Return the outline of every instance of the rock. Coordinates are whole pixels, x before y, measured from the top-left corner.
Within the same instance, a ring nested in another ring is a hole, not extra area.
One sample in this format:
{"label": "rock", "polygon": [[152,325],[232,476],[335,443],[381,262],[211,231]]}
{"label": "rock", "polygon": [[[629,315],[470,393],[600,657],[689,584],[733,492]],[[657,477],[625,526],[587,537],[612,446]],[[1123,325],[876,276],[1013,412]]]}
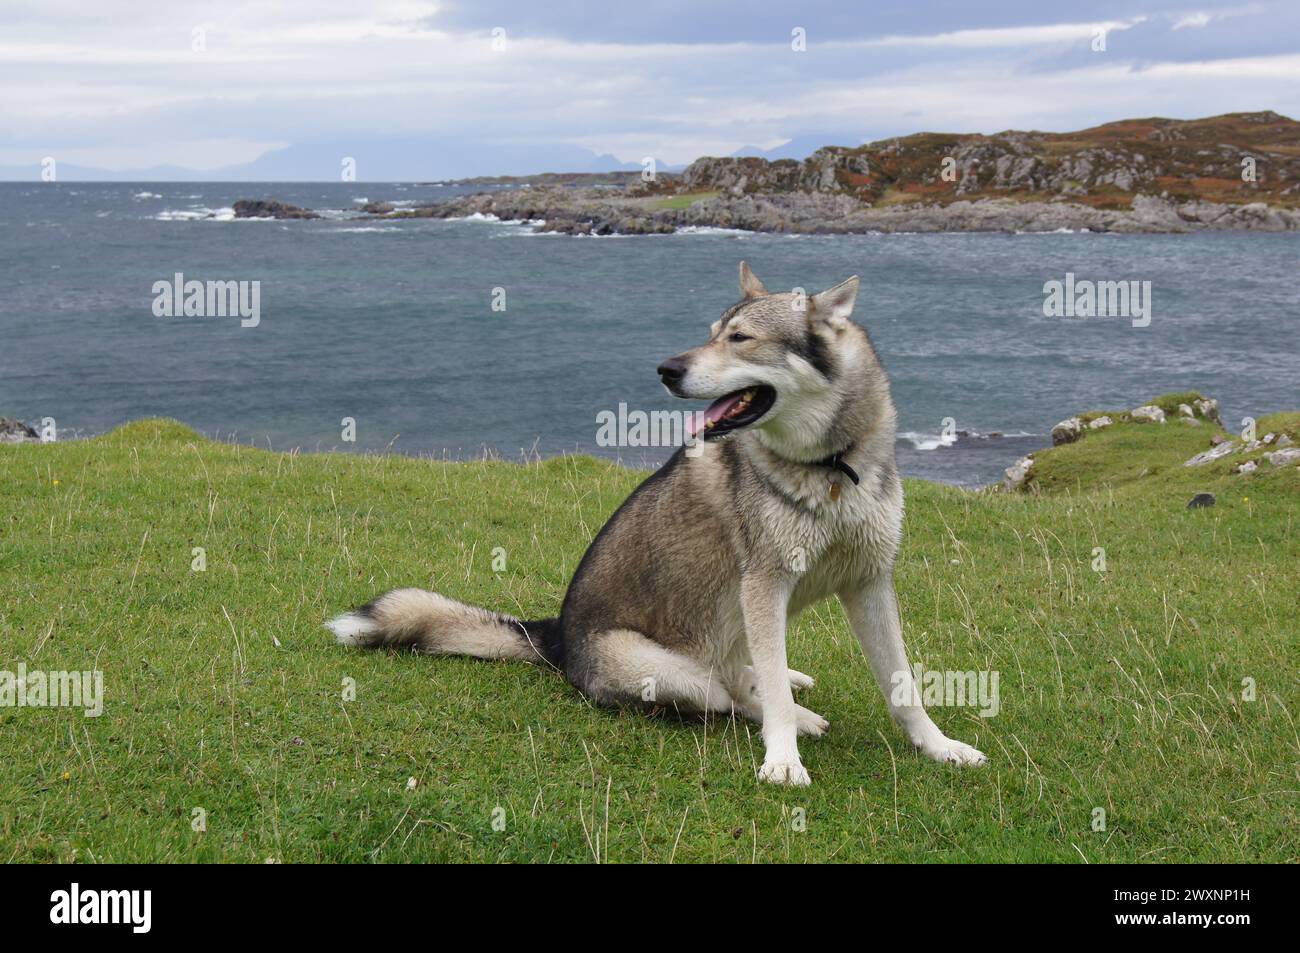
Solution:
{"label": "rock", "polygon": [[233,204],[235,218],[309,219],[319,219],[320,215],[311,210],[298,207],[275,199],[258,200],[240,199]]}
{"label": "rock", "polygon": [[1294,442],[1288,434],[1283,433],[1277,438],[1276,445],[1278,447],[1290,447]]}
{"label": "rock", "polygon": [[1203,508],[1215,506],[1216,498],[1213,493],[1203,492],[1195,495],[1187,504],[1187,508]]}
{"label": "rock", "polygon": [[1178,405],[1178,414],[1182,417],[1194,419],[1196,415],[1194,409],[1187,404],[1183,403]]}
{"label": "rock", "polygon": [[1237,447],[1234,443],[1224,441],[1211,449],[1195,455],[1183,464],[1187,467],[1203,465],[1226,456],[1236,451]]}
{"label": "rock", "polygon": [[393,203],[384,201],[369,201],[362,207],[362,211],[368,214],[382,215],[386,215],[395,211],[395,207]]}
{"label": "rock", "polygon": [[1251,460],[1242,463],[1237,466],[1235,472],[1239,474],[1247,474],[1253,472],[1257,469],[1258,465],[1256,461]]}
{"label": "rock", "polygon": [[1221,434],[1216,434],[1211,437],[1211,445],[1217,446],[1228,441],[1229,438]]}
{"label": "rock", "polygon": [[1165,423],[1165,415],[1162,409],[1154,405],[1146,405],[1133,409],[1130,413],[1135,420],[1147,420],[1161,424]]}
{"label": "rock", "polygon": [[39,442],[40,438],[38,432],[15,418],[0,415],[0,443],[16,443]]}
{"label": "rock", "polygon": [[1210,399],[1208,398],[1194,401],[1192,406],[1204,417],[1212,421],[1222,427],[1222,421],[1220,416],[1219,403],[1216,399]]}
{"label": "rock", "polygon": [[1110,426],[1113,424],[1112,418],[1108,416],[1101,416],[1091,421],[1088,425],[1089,429],[1099,429]]}
{"label": "rock", "polygon": [[1294,463],[1300,463],[1300,448],[1288,448],[1264,453],[1262,457],[1275,467],[1284,466]]}
{"label": "rock", "polygon": [[1262,439],[1263,444],[1268,445],[1273,443],[1275,437],[1274,433],[1270,432],[1265,435]]}
{"label": "rock", "polygon": [[1180,416],[1179,419],[1181,423],[1194,426],[1200,426],[1202,422],[1201,420],[1194,417],[1188,417]]}
{"label": "rock", "polygon": [[1008,490],[1018,490],[1023,488],[1032,471],[1032,456],[1025,456],[1016,461],[1013,465],[1005,469],[1004,484]]}
{"label": "rock", "polygon": [[1076,441],[1082,435],[1084,427],[1081,420],[1077,417],[1071,417],[1059,423],[1052,428],[1051,434],[1053,446]]}

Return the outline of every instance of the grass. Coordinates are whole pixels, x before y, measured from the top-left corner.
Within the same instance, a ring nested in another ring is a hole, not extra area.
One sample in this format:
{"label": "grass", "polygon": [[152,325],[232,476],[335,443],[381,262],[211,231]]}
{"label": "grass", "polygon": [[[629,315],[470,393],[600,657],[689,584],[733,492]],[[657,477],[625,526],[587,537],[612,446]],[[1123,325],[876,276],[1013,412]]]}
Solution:
{"label": "grass", "polygon": [[[388,587],[415,584],[528,617],[554,613],[586,542],[643,475],[586,458],[453,464],[388,456],[299,455],[210,442],[175,422],[149,420],[88,441],[0,448],[0,669],[101,669],[106,712],[94,719],[70,709],[0,708],[0,861],[1089,861],[1280,861],[1297,859],[1297,653],[1300,475],[1294,467],[1238,477],[1225,460],[1193,472],[1180,462],[1208,445],[1213,426],[1118,424],[1036,457],[1037,494],[975,493],[912,480],[898,583],[910,654],[930,669],[1000,671],[1000,713],[984,720],[971,708],[936,708],[939,726],[991,756],[985,769],[961,771],[920,759],[893,727],[839,608],[826,604],[791,628],[791,664],[818,678],[804,702],[833,723],[828,737],[801,745],[814,787],[792,791],[757,783],[762,744],[753,725],[722,719],[708,724],[594,709],[554,673],[527,665],[357,652],[333,645],[321,620]],[[1186,499],[1202,489],[1218,494],[1215,508],[1187,510]],[[193,571],[194,547],[205,549],[206,571]],[[1106,571],[1094,571],[1097,548],[1105,548]],[[1243,679],[1254,679],[1254,700],[1243,699]]]}
{"label": "grass", "polygon": [[656,201],[654,207],[658,209],[666,209],[683,210],[700,201],[717,197],[721,192],[716,190],[680,194],[663,198]]}

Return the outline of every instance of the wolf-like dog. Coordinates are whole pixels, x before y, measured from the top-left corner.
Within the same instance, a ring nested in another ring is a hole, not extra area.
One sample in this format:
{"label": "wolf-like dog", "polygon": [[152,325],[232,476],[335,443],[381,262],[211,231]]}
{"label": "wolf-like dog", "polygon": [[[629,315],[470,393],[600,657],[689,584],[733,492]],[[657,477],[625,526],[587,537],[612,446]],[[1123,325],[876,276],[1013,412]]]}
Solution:
{"label": "wolf-like dog", "polygon": [[903,516],[903,490],[895,463],[896,415],[886,374],[864,329],[850,319],[860,283],[855,276],[819,294],[769,293],[743,261],[740,266],[741,298],[713,324],[707,342],[662,363],[657,370],[665,387],[676,397],[711,400],[695,445],[680,448],[623,503],[597,535],[576,570],[558,617],[526,622],[419,589],[397,589],[327,623],[341,643],[366,647],[407,646],[424,652],[549,663],[598,705],[669,706],[681,712],[735,714],[760,722],[766,751],[759,778],[779,784],[810,784],[797,747],[797,735],[820,736],[830,727],[822,716],[794,702],[793,692],[813,685],[810,677],[787,667],[786,629],[801,610],[832,595],[840,598],[894,718],[915,746],[934,760],[972,766],[987,760],[979,750],[943,735],[922,706],[904,648],[892,576]]}

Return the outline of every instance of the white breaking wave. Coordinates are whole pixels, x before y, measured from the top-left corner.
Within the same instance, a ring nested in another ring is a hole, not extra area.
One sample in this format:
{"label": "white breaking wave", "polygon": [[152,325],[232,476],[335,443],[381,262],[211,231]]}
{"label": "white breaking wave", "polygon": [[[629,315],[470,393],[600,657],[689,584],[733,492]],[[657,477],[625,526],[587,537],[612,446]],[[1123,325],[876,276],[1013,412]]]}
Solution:
{"label": "white breaking wave", "polygon": [[154,216],[155,221],[198,221],[202,220],[221,221],[230,221],[235,219],[235,213],[233,207],[224,207],[216,209],[200,206],[182,210],[166,209]]}
{"label": "white breaking wave", "polygon": [[958,441],[955,434],[950,437],[940,434],[926,434],[908,431],[897,434],[898,439],[910,441],[914,449],[921,450],[933,450],[953,445]]}
{"label": "white breaking wave", "polygon": [[931,434],[908,431],[897,433],[897,439],[909,441],[915,450],[929,451],[952,446],[962,442],[968,445],[975,441],[983,441],[1007,438],[1020,438],[1041,437],[1045,435],[1021,431],[1013,432],[997,431],[986,434],[971,430],[964,430],[949,436],[942,434]]}

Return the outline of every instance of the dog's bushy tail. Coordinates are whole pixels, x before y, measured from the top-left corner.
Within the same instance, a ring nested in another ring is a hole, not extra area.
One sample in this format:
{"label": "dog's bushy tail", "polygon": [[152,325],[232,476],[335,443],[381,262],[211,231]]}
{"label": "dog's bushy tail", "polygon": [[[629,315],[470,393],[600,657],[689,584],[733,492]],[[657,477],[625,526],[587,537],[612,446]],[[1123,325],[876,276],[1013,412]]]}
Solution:
{"label": "dog's bushy tail", "polygon": [[341,644],[368,648],[410,647],[429,654],[469,656],[486,659],[509,659],[559,666],[559,619],[527,621],[461,603],[430,591],[408,588],[390,591],[363,606],[334,618],[326,624]]}

